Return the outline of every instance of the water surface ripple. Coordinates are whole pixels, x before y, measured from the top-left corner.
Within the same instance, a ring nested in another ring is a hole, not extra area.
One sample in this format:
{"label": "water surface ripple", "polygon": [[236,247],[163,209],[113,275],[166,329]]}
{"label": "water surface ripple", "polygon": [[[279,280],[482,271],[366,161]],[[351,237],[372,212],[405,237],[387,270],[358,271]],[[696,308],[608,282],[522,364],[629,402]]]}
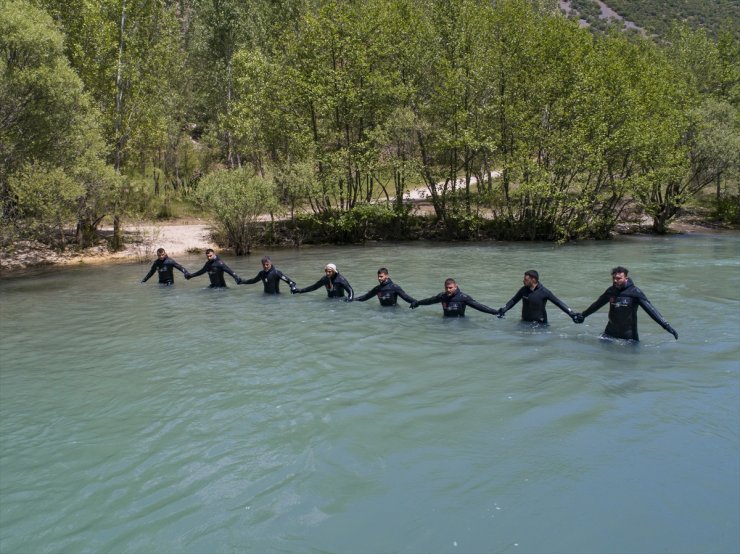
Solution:
{"label": "water surface ripple", "polygon": [[[388,265],[394,280],[419,299],[437,293],[448,275],[477,300],[497,308],[516,292],[524,269],[538,268],[543,283],[575,309],[582,310],[607,287],[612,265],[628,265],[636,282],[680,333],[678,342],[640,313],[641,345],[606,343],[598,339],[606,320],[606,308],[578,327],[551,305],[549,329],[533,329],[517,322],[518,306],[502,320],[473,311],[466,320],[443,321],[440,307],[381,309],[375,299],[363,304],[328,301],[321,290],[301,296],[264,297],[260,285],[207,290],[205,277],[164,289],[137,283],[149,266],[80,267],[24,274],[0,282],[0,552],[50,552],[573,552],[739,552],[740,507],[740,262],[737,235],[633,238],[556,247],[548,244],[410,244],[272,251],[274,263],[303,287],[317,280],[326,262],[335,262],[360,294],[374,285],[376,268]],[[258,271],[258,256],[225,259],[241,276],[250,277]],[[191,270],[203,265],[200,255],[177,258]]]}

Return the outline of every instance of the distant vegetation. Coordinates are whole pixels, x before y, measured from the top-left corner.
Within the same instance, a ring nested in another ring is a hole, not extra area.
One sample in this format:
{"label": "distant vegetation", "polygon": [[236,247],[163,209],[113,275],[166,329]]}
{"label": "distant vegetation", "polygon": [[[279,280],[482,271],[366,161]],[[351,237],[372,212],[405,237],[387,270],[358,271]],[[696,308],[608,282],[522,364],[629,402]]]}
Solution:
{"label": "distant vegetation", "polygon": [[[650,34],[660,38],[667,36],[676,23],[683,23],[693,30],[704,29],[711,35],[717,37],[723,29],[733,33],[736,37],[740,36],[740,3],[736,0],[606,0],[604,3],[624,19],[633,23]],[[571,17],[586,20],[592,28],[603,31],[611,27],[624,28],[624,22],[613,19],[608,20],[600,18],[601,10],[595,0],[572,0],[571,7],[577,13],[572,13]]]}
{"label": "distant vegetation", "polygon": [[[735,33],[675,26],[658,40],[627,33],[593,33],[562,16],[553,0],[182,0],[108,0],[61,2],[57,0],[0,0],[0,245],[7,250],[22,239],[36,239],[58,247],[85,247],[98,241],[101,222],[113,223],[112,249],[120,248],[127,217],[166,217],[188,206],[219,224],[224,246],[244,253],[258,237],[252,229],[258,214],[270,214],[273,222],[289,220],[296,243],[311,235],[337,241],[400,237],[430,228],[434,237],[559,240],[608,237],[627,212],[651,215],[656,233],[664,233],[674,217],[699,194],[712,190],[719,215],[737,214],[740,143],[740,44]],[[431,215],[417,215],[404,193],[422,186],[427,192]],[[737,28],[737,6],[729,2],[715,4],[714,20],[726,13]],[[656,6],[661,17],[672,12],[669,3],[630,1],[624,5]],[[652,28],[633,14],[625,14],[639,24]]]}

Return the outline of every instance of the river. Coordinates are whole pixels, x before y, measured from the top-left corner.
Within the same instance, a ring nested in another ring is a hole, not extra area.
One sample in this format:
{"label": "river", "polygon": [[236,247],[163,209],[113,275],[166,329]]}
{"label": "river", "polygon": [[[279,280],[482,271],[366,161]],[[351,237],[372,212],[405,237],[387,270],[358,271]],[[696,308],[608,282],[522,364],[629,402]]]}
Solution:
{"label": "river", "polygon": [[[737,234],[621,238],[613,241],[570,244],[395,244],[274,251],[274,264],[304,287],[318,280],[327,262],[335,262],[359,294],[376,285],[376,268],[387,265],[394,280],[417,299],[441,292],[444,278],[455,277],[463,291],[493,308],[504,304],[520,286],[524,269],[538,269],[542,283],[576,310],[584,310],[610,283],[609,268],[621,264],[681,336],[678,341],[640,312],[640,345],[602,341],[606,307],[579,326],[550,304],[548,329],[533,329],[518,322],[519,305],[501,319],[469,309],[465,320],[443,320],[440,305],[381,309],[376,301],[347,303],[327,300],[322,290],[302,295],[264,296],[260,284],[208,290],[206,275],[186,282],[178,272],[174,288],[139,283],[149,265],[84,266],[20,274],[0,281],[0,553],[54,552],[597,553],[601,552],[736,553],[740,550],[740,245]],[[244,279],[257,274],[261,252],[249,258],[223,258]],[[201,267],[204,257],[188,255],[177,259],[192,271]]]}

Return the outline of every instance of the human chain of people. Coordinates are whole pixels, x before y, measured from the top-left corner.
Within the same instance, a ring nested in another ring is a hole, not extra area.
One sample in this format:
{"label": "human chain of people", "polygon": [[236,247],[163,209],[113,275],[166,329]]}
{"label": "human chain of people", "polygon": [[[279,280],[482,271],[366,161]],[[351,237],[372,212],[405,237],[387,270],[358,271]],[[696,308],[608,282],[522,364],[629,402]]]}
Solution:
{"label": "human chain of people", "polygon": [[399,297],[410,305],[411,310],[424,305],[441,304],[444,317],[464,317],[467,307],[501,318],[518,303],[522,302],[521,320],[525,322],[542,326],[548,325],[546,305],[549,300],[571,318],[574,323],[581,324],[588,317],[609,303],[608,323],[601,337],[608,339],[620,339],[639,341],[637,322],[637,311],[640,306],[657,323],[678,340],[678,333],[666,320],[628,276],[630,270],[619,265],[611,270],[612,284],[583,312],[574,311],[548,289],[540,283],[538,271],[530,269],[524,272],[523,285],[505,305],[497,309],[482,304],[460,290],[455,280],[451,278],[445,279],[443,292],[418,301],[391,280],[388,269],[382,266],[377,272],[378,285],[362,295],[356,297],[348,280],[340,274],[335,264],[329,262],[324,268],[324,275],[312,285],[300,289],[295,281],[273,266],[270,256],[264,256],[261,261],[262,269],[252,279],[242,279],[220,259],[213,249],[207,249],[205,253],[207,260],[201,269],[192,273],[166,254],[164,248],[158,248],[156,259],[143,279],[143,284],[157,272],[160,285],[168,286],[174,284],[174,269],[181,271],[187,281],[207,273],[210,281],[210,288],[226,288],[225,274],[230,275],[239,286],[262,282],[265,294],[280,294],[280,281],[286,283],[292,294],[302,294],[325,288],[328,298],[336,298],[351,302],[355,301],[364,302],[376,296],[381,306],[390,307],[397,305]]}

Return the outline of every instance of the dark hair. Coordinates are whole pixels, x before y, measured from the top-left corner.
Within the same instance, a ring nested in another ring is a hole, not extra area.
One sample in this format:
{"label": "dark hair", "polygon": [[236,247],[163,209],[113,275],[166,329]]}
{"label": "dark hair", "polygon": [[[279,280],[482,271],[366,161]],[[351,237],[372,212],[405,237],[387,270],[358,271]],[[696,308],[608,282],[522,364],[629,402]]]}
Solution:
{"label": "dark hair", "polygon": [[525,275],[535,279],[535,280],[539,281],[539,276],[537,271],[535,270],[528,270],[523,274]]}
{"label": "dark hair", "polygon": [[269,256],[265,256],[261,259],[261,263],[271,262],[271,258]]}
{"label": "dark hair", "polygon": [[447,278],[444,283],[445,287],[446,286],[450,284],[454,284],[457,285],[456,281],[455,280],[451,278]]}
{"label": "dark hair", "polygon": [[211,248],[207,248],[209,249],[206,249],[205,254],[207,255],[209,253],[214,253],[215,255],[215,251]]}
{"label": "dark hair", "polygon": [[378,269],[377,273],[380,274],[384,274],[388,275],[389,273],[388,269],[384,267],[382,267]]}
{"label": "dark hair", "polygon": [[163,248],[158,248],[156,252],[157,254],[158,255],[164,253],[165,253],[165,249]]}
{"label": "dark hair", "polygon": [[612,267],[611,274],[613,276],[618,273],[622,273],[626,276],[628,275],[629,271],[628,269],[622,266],[617,266],[613,268]]}

